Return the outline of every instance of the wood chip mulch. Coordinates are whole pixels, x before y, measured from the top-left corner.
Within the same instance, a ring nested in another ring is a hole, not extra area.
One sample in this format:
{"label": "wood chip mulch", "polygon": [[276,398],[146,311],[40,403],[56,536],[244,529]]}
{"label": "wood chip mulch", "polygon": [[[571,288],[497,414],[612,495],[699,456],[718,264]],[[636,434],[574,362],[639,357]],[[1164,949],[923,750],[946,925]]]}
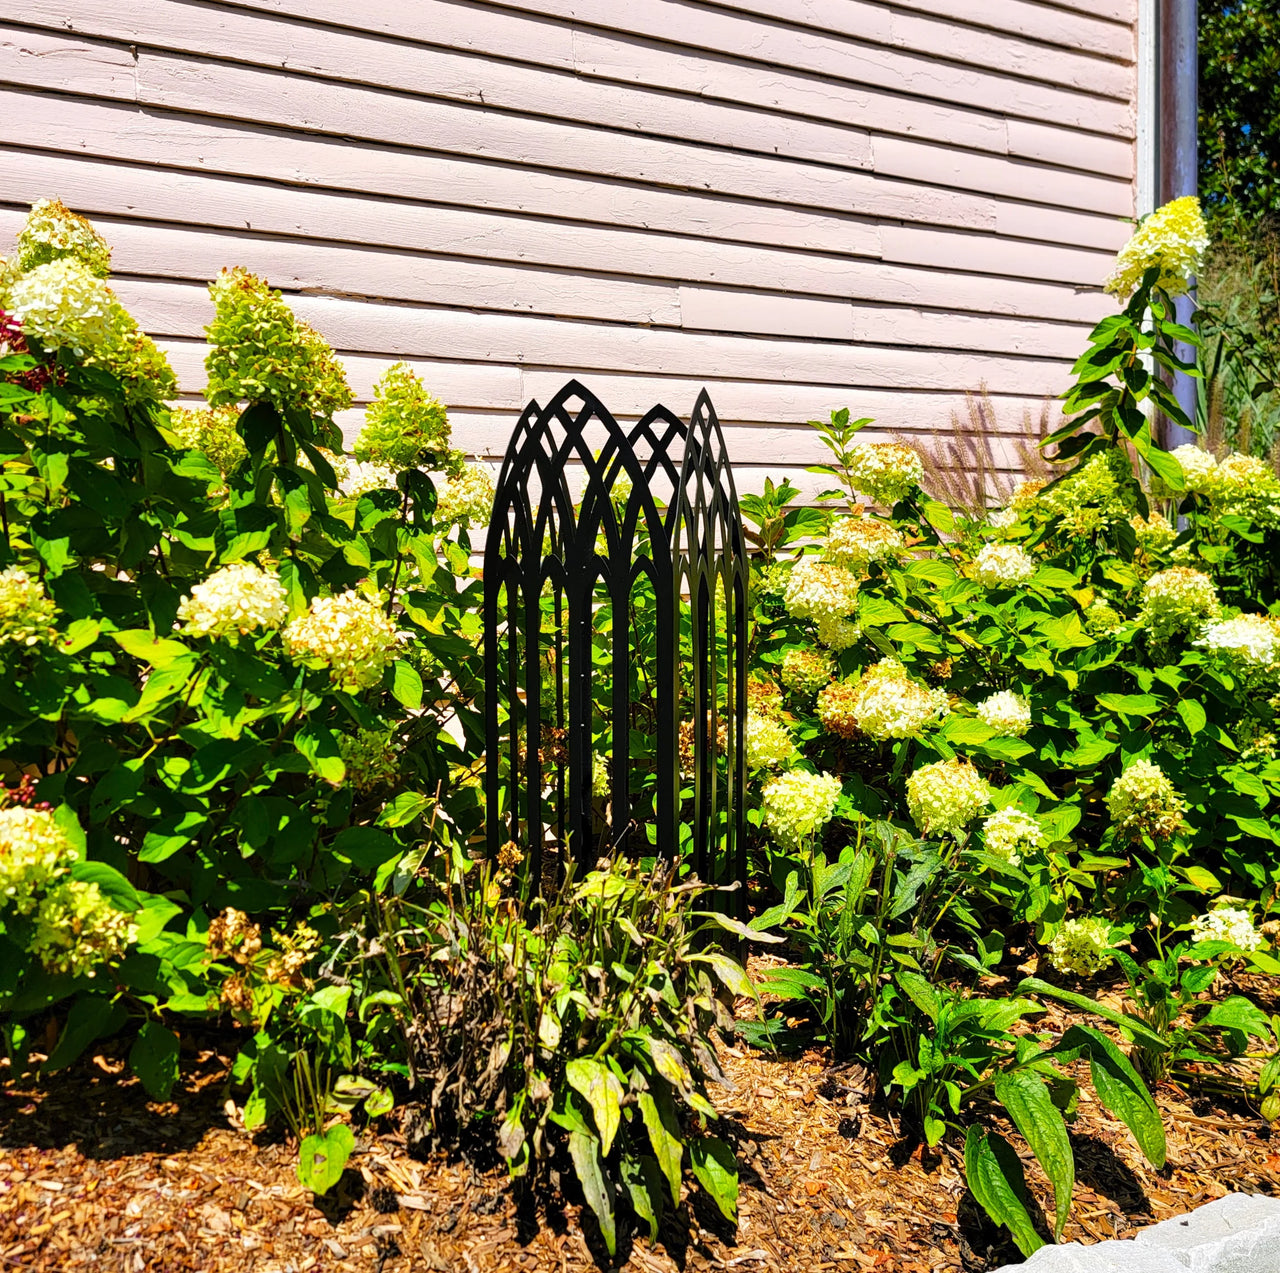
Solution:
{"label": "wood chip mulch", "polygon": [[[735,1140],[744,1170],[736,1233],[696,1194],[665,1225],[657,1247],[637,1235],[609,1262],[589,1214],[571,1200],[517,1198],[502,1167],[483,1170],[441,1158],[413,1161],[400,1134],[362,1135],[344,1180],[329,1198],[317,1199],[295,1180],[293,1146],[252,1139],[227,1115],[227,1060],[216,1048],[188,1046],[182,1092],[168,1105],[149,1101],[110,1047],[39,1086],[0,1083],[0,1270],[97,1270],[110,1273],[555,1273],[608,1267],[638,1273],[881,1271],[885,1273],[976,1273],[1019,1257],[967,1193],[954,1150],[922,1155],[868,1099],[867,1077],[856,1067],[834,1067],[823,1053],[781,1059],[740,1046],[721,1048],[730,1089],[716,1089],[723,1129]],[[1159,1173],[1147,1166],[1123,1127],[1099,1107],[1085,1085],[1073,1131],[1078,1177],[1065,1238],[1087,1243],[1122,1236],[1232,1191],[1280,1194],[1280,1142],[1255,1115],[1191,1102],[1170,1086],[1159,1090],[1169,1138],[1169,1166]],[[1028,1178],[1037,1201],[1048,1205],[1044,1179],[1028,1158]]]}

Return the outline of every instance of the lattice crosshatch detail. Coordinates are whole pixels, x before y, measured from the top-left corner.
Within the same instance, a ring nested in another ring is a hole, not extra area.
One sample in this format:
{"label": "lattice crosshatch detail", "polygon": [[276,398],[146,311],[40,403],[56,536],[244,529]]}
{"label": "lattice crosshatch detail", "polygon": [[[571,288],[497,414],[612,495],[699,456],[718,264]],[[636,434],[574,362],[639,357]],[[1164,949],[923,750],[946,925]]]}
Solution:
{"label": "lattice crosshatch detail", "polygon": [[687,424],[660,404],[626,428],[581,383],[571,380],[547,405],[531,402],[517,424],[499,477],[484,566],[488,837],[490,852],[512,839],[529,854],[531,870],[540,871],[546,849],[587,864],[615,848],[633,856],[686,854],[699,878],[725,884],[745,877],[744,808],[748,566],[736,492],[719,423],[706,390],[700,392]]}

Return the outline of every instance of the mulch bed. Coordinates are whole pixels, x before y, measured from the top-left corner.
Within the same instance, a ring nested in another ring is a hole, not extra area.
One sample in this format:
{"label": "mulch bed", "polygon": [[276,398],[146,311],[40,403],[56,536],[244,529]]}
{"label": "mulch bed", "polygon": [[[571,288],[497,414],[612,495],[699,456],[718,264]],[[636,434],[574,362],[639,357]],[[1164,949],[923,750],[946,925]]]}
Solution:
{"label": "mulch bed", "polygon": [[[731,1087],[714,1093],[742,1164],[741,1218],[736,1233],[696,1194],[666,1221],[657,1247],[636,1236],[610,1265],[588,1212],[570,1199],[517,1197],[502,1166],[484,1169],[440,1157],[422,1163],[408,1157],[401,1134],[362,1135],[344,1180],[329,1198],[317,1199],[296,1181],[294,1148],[237,1131],[226,1085],[229,1061],[217,1047],[187,1043],[182,1092],[167,1105],[150,1102],[110,1046],[40,1086],[0,1083],[0,1270],[100,1270],[104,1273],[349,1273],[554,1273],[612,1267],[638,1273],[732,1268],[747,1273],[883,1270],[887,1273],[975,1273],[1018,1258],[1016,1250],[983,1216],[966,1189],[954,1150],[923,1154],[868,1097],[867,1077],[856,1067],[836,1067],[819,1051],[783,1059],[736,1046],[720,1049]],[[1150,1170],[1123,1127],[1098,1106],[1086,1084],[1073,1130],[1078,1179],[1066,1239],[1087,1243],[1122,1236],[1232,1191],[1280,1194],[1280,1140],[1250,1111],[1217,1108],[1165,1086],[1158,1092],[1169,1138],[1169,1166]],[[1039,1169],[1026,1159],[1032,1193],[1044,1206],[1049,1196]]]}

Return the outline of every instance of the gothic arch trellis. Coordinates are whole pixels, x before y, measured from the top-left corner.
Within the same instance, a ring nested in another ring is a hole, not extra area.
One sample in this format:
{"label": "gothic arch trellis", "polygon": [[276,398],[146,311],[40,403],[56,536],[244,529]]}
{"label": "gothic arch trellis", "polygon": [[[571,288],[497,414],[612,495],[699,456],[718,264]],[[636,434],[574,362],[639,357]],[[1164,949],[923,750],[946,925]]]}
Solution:
{"label": "gothic arch trellis", "polygon": [[[515,428],[500,475],[485,550],[484,585],[488,842],[491,855],[508,838],[528,853],[535,880],[541,876],[543,843],[554,843],[588,866],[604,849],[671,857],[686,851],[703,881],[723,883],[745,880],[744,832],[747,558],[736,492],[719,423],[705,389],[699,394],[688,424],[659,404],[626,430],[585,386],[572,380],[544,407],[531,401]],[[593,727],[604,731],[608,798],[593,795]],[[594,629],[609,617],[612,646],[593,662]],[[572,462],[585,478],[576,509],[567,472]],[[634,623],[639,594],[652,608],[652,628]],[[608,683],[602,721],[593,687],[601,681]],[[644,678],[643,703],[632,694],[635,675]]]}

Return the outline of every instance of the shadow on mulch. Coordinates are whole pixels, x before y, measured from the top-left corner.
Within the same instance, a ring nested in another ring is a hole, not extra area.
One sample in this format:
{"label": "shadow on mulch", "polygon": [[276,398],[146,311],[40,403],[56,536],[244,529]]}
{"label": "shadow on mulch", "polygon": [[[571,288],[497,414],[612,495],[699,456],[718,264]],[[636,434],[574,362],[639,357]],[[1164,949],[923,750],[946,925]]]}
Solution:
{"label": "shadow on mulch", "polygon": [[1151,1203],[1140,1180],[1133,1170],[1120,1159],[1112,1147],[1096,1136],[1068,1132],[1074,1154],[1077,1181],[1117,1204],[1121,1211],[1129,1215],[1152,1216]]}
{"label": "shadow on mulch", "polygon": [[7,1070],[0,1066],[0,1149],[38,1148],[48,1150],[74,1146],[84,1158],[102,1161],[155,1153],[166,1154],[194,1149],[212,1127],[227,1126],[223,1106],[229,1064],[225,1058],[208,1049],[182,1055],[182,1074],[169,1102],[155,1102],[127,1071],[123,1051],[110,1042],[97,1047],[61,1072],[39,1077],[31,1073],[8,1082]]}

